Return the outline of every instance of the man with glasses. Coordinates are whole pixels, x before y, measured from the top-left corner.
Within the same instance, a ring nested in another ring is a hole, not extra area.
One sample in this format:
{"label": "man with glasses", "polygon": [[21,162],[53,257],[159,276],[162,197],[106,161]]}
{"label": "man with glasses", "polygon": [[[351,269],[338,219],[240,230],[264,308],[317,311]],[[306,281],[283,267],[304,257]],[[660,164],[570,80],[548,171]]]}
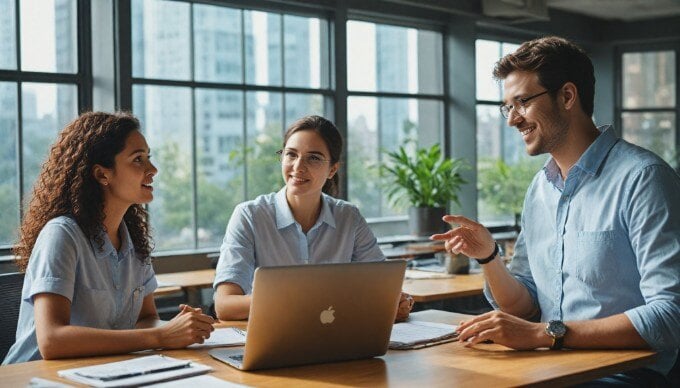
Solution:
{"label": "man with glasses", "polygon": [[660,352],[657,361],[648,367],[601,379],[603,383],[642,385],[664,384],[666,375],[676,360],[680,339],[680,203],[680,179],[673,169],[653,153],[618,138],[612,126],[596,127],[592,121],[595,79],[591,61],[581,49],[569,41],[554,36],[529,41],[496,63],[493,77],[504,82],[504,104],[499,108],[509,125],[515,127],[524,140],[528,155],[550,154],[550,158],[534,178],[526,194],[520,231],[509,270],[498,257],[498,246],[485,226],[460,216],[446,216],[444,220],[455,225],[451,231],[432,238],[445,241],[447,250],[474,258],[481,264],[487,283],[485,294],[496,310],[462,323],[459,329],[461,339],[470,345],[489,340],[517,349],[552,348],[650,348]]}

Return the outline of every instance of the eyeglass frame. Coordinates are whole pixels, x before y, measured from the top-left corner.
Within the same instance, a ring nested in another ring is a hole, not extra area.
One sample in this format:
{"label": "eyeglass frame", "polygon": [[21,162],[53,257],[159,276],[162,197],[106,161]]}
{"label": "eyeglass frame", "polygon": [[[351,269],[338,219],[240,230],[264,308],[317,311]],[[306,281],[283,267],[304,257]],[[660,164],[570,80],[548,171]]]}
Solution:
{"label": "eyeglass frame", "polygon": [[547,88],[545,91],[538,93],[528,97],[522,98],[517,98],[515,101],[519,103],[519,108],[515,108],[516,104],[501,104],[499,107],[502,116],[507,119],[509,118],[512,110],[516,110],[519,115],[524,116],[526,113],[526,108],[525,104],[531,100],[535,98],[539,97],[550,92]]}
{"label": "eyeglass frame", "polygon": [[[309,167],[314,168],[318,168],[322,166],[326,162],[331,163],[331,160],[323,158],[316,154],[309,154],[304,156],[296,154],[296,158],[291,162],[287,162],[283,160],[288,157],[284,153],[285,149],[281,149],[275,152],[278,156],[279,161],[282,165],[291,166],[299,159],[301,158],[304,164]],[[315,162],[310,163],[309,158],[312,157],[318,157],[318,164]]]}

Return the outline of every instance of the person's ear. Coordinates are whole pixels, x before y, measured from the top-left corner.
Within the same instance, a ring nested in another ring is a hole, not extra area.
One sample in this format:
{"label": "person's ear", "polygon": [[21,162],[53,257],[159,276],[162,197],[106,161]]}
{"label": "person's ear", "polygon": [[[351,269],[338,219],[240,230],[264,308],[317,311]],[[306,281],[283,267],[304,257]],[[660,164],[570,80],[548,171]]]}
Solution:
{"label": "person's ear", "polygon": [[94,179],[100,184],[104,186],[108,186],[109,182],[108,177],[108,169],[98,164],[93,167],[92,172]]}
{"label": "person's ear", "polygon": [[336,174],[339,168],[340,163],[338,162],[333,165],[332,165],[327,179],[332,179],[335,174]]}
{"label": "person's ear", "polygon": [[571,82],[567,82],[562,86],[561,91],[561,101],[563,102],[565,110],[570,110],[575,107],[580,106],[577,104],[578,98],[578,92],[577,88],[575,84]]}

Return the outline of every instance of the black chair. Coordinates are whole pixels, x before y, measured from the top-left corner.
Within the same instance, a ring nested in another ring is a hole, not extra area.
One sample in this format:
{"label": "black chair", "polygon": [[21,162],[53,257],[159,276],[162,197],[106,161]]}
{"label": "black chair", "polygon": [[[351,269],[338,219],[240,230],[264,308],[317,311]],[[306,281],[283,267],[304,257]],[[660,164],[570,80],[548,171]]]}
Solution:
{"label": "black chair", "polygon": [[10,273],[6,274],[0,274],[0,313],[0,342],[0,361],[4,359],[10,348],[15,343],[16,331],[19,314],[24,277],[24,273]]}

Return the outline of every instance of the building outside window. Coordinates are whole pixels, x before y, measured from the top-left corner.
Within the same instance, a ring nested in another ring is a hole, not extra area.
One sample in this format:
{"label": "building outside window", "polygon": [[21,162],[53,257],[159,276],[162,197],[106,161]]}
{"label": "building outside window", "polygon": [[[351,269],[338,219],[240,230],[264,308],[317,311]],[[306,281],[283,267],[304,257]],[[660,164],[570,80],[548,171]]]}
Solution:
{"label": "building outside window", "polygon": [[383,152],[396,150],[400,145],[404,145],[412,152],[418,147],[426,147],[441,142],[444,129],[444,105],[442,33],[428,30],[351,20],[347,22],[348,132],[347,139],[348,161],[348,196],[350,201],[359,206],[364,217],[382,217],[406,214],[407,209],[391,209],[385,198],[383,185],[379,176],[378,167],[383,160]]}
{"label": "building outside window", "polygon": [[533,176],[541,167],[547,156],[529,157],[526,153],[524,143],[516,128],[509,127],[506,120],[501,114],[499,108],[503,99],[503,85],[492,78],[493,69],[496,62],[506,55],[515,51],[520,46],[512,43],[489,40],[477,39],[476,45],[477,147],[478,163],[477,167],[479,195],[478,200],[478,210],[479,218],[484,224],[515,223],[521,211],[524,196]]}
{"label": "building outside window", "polygon": [[322,18],[167,0],[133,0],[131,4],[132,64],[132,110],[140,119],[159,172],[155,179],[155,199],[149,206],[157,251],[219,247],[235,204],[277,190],[283,183],[276,152],[280,148],[285,127],[301,116],[309,114],[329,115],[332,111],[330,100],[329,22]]}
{"label": "building outside window", "polygon": [[677,131],[677,115],[678,107],[676,90],[678,69],[676,52],[671,50],[662,51],[624,52],[621,57],[622,78],[621,83],[622,100],[620,116],[623,138],[633,143],[653,151],[664,159],[677,169],[680,159],[677,146],[678,142]]}
{"label": "building outside window", "polygon": [[0,247],[9,248],[15,241],[20,220],[21,204],[27,204],[30,199],[31,189],[58,131],[71,121],[84,106],[82,95],[90,86],[84,75],[86,70],[79,65],[78,36],[78,6],[76,0],[60,0],[28,1],[0,0],[0,84],[0,176]]}

